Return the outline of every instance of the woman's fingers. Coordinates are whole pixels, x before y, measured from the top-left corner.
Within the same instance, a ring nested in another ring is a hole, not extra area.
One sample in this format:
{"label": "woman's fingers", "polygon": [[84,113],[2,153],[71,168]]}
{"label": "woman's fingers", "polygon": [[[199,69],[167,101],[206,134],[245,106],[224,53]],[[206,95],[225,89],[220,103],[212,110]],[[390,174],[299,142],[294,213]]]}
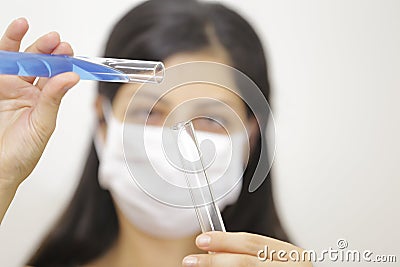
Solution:
{"label": "woman's fingers", "polygon": [[[279,240],[255,234],[241,232],[237,233],[221,232],[216,231],[212,232],[208,232],[200,235],[196,238],[196,245],[201,249],[206,251],[225,252],[250,255],[257,258],[261,254],[265,254],[259,252],[262,250],[269,249],[264,253],[271,254],[267,252],[284,250],[288,253],[292,250],[300,251],[300,249],[293,245]],[[272,255],[265,255],[268,260],[271,256],[275,260],[279,260],[276,253],[271,253]]]}
{"label": "woman's fingers", "polygon": [[[49,54],[53,53],[56,48],[60,45],[60,35],[56,32],[51,32],[47,34],[42,36],[26,49],[25,52],[34,53]],[[34,77],[22,77],[20,78],[30,83],[33,83],[36,78]]]}
{"label": "woman's fingers", "polygon": [[[21,43],[21,41],[25,35],[29,27],[27,20],[24,18],[20,18],[13,21],[9,26],[0,40],[0,50],[13,51],[19,51]],[[60,35],[56,32],[51,32],[36,40],[36,41],[25,50],[25,52],[36,53],[49,54],[54,53],[57,48],[59,48],[58,54],[65,54],[70,55],[73,53],[72,48],[68,45],[62,44],[60,40]],[[33,83],[36,78],[34,77],[21,77],[21,79],[30,83]],[[58,47],[61,45],[61,48]]]}
{"label": "woman's fingers", "polygon": [[279,266],[283,267],[282,262],[266,261],[264,262],[257,259],[257,257],[246,255],[240,254],[218,253],[213,254],[203,254],[191,255],[184,258],[182,264],[185,267],[246,267],[250,267],[248,266],[257,267],[267,266],[274,267]]}
{"label": "woman's fingers", "polygon": [[310,262],[306,261],[299,261],[289,258],[291,252],[301,253],[302,249],[285,242],[271,238],[255,234],[241,232],[239,233],[217,232],[207,232],[196,237],[196,245],[201,249],[208,251],[217,252],[215,253],[207,254],[191,255],[184,258],[183,262],[183,266],[200,267],[218,267],[233,266],[231,267],[252,266],[258,267],[265,266],[308,266],[312,266]]}
{"label": "woman's fingers", "polygon": [[9,25],[4,34],[0,40],[0,50],[11,51],[19,51],[21,43],[21,41],[25,35],[28,30],[29,26],[27,20],[24,18],[20,18],[15,20]]}
{"label": "woman's fingers", "polygon": [[[53,50],[52,54],[65,55],[73,56],[73,50],[69,43],[65,42],[60,42],[57,47]],[[40,78],[36,84],[37,87],[41,90],[49,79],[47,78]]]}
{"label": "woman's fingers", "polygon": [[32,113],[32,121],[35,129],[41,138],[45,138],[46,142],[54,130],[58,111],[62,98],[68,90],[74,86],[79,80],[79,76],[75,73],[69,72],[67,73],[63,73],[54,77],[49,79],[44,86],[41,93],[36,106]]}
{"label": "woman's fingers", "polygon": [[35,53],[48,54],[52,53],[56,47],[60,44],[60,35],[56,32],[51,32],[42,36],[26,49],[25,52]]}

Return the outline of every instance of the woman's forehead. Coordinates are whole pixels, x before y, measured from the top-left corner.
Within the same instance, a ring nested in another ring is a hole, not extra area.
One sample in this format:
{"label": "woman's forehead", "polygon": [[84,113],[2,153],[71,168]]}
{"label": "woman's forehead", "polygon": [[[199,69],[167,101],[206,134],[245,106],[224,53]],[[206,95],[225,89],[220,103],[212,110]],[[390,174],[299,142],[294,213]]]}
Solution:
{"label": "woman's forehead", "polygon": [[[133,96],[140,97],[144,101],[147,99],[154,99],[154,102],[163,102],[175,106],[187,101],[195,99],[207,99],[220,101],[232,106],[241,108],[244,107],[243,101],[241,99],[237,94],[226,88],[225,87],[214,84],[198,82],[175,87],[168,91],[168,93],[160,97],[157,92],[141,90],[141,94],[135,95],[141,86],[137,84],[128,84],[121,86],[114,101],[114,105],[122,109],[126,110]],[[187,52],[175,54],[164,61],[166,68],[184,63],[198,61],[210,61],[230,65],[231,63],[225,52],[218,47],[210,47],[194,52]]]}
{"label": "woman's forehead", "polygon": [[134,85],[121,87],[118,93],[118,98],[114,104],[121,105],[128,105],[128,103],[133,96],[145,100],[147,99],[157,101],[161,101],[169,104],[173,106],[189,100],[202,99],[206,101],[207,99],[220,101],[232,105],[241,105],[242,103],[240,96],[228,89],[218,85],[205,83],[194,83],[190,84],[187,84],[173,88],[167,94],[160,96],[156,92],[149,90],[141,90],[141,94],[135,94],[140,87]]}

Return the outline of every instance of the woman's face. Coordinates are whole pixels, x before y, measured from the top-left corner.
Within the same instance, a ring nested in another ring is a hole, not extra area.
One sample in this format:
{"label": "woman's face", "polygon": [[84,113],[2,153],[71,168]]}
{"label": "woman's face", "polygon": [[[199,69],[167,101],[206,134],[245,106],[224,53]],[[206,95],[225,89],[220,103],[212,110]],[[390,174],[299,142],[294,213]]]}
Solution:
{"label": "woman's face", "polygon": [[[170,91],[159,99],[158,93],[151,90],[135,95],[136,104],[134,108],[129,106],[131,99],[140,87],[140,85],[132,84],[126,84],[121,86],[116,95],[113,102],[113,114],[118,120],[130,123],[142,123],[146,121],[147,125],[162,126],[166,124],[176,123],[189,120],[194,118],[193,123],[196,130],[206,131],[216,133],[224,134],[243,128],[247,123],[247,118],[246,109],[244,103],[240,97],[231,91],[217,85],[203,83],[199,84],[187,84]],[[164,62],[166,68],[183,63],[197,61],[209,61],[232,65],[225,53],[221,50],[213,48],[196,52],[180,53],[167,58]]]}

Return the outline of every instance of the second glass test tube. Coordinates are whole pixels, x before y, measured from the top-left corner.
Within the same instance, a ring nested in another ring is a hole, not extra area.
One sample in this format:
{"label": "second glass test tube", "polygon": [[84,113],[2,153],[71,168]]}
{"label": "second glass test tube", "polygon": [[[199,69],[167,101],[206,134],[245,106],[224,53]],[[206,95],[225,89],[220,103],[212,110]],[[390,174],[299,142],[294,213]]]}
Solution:
{"label": "second glass test tube", "polygon": [[[197,139],[193,124],[191,121],[177,124],[173,127],[176,139],[178,151],[182,165],[182,171],[184,172],[187,184],[202,232],[215,231],[226,231],[219,209],[215,202],[209,178],[207,175],[203,160],[203,156]],[[185,158],[182,154],[187,155],[197,160],[192,161]]]}

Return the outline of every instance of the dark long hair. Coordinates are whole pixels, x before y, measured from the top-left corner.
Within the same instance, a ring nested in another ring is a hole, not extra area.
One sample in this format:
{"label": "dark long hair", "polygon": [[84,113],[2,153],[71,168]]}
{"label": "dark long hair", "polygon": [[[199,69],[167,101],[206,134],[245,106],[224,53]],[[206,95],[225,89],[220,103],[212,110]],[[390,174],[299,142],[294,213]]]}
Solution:
{"label": "dark long hair", "polygon": [[[141,4],[128,12],[115,26],[109,38],[104,57],[156,60],[163,60],[175,53],[195,51],[211,46],[211,37],[206,28],[211,26],[216,37],[229,55],[234,67],[245,73],[258,85],[267,100],[270,92],[265,55],[260,40],[251,26],[237,13],[217,3],[202,3],[195,0],[151,0]],[[99,186],[98,179],[99,162],[93,143],[80,182],[69,206],[31,259],[30,264],[39,267],[64,267],[84,264],[98,258],[109,249],[117,238],[119,231],[119,224],[110,193]],[[260,149],[267,149],[261,146],[261,140],[259,135],[250,157],[249,163],[243,177],[242,191],[237,202],[223,210],[222,215],[228,231],[242,231],[256,233],[288,241],[280,222],[274,204],[270,177],[253,193],[248,192],[248,187],[259,158]],[[112,101],[120,85],[113,83],[99,83],[99,93]]]}

